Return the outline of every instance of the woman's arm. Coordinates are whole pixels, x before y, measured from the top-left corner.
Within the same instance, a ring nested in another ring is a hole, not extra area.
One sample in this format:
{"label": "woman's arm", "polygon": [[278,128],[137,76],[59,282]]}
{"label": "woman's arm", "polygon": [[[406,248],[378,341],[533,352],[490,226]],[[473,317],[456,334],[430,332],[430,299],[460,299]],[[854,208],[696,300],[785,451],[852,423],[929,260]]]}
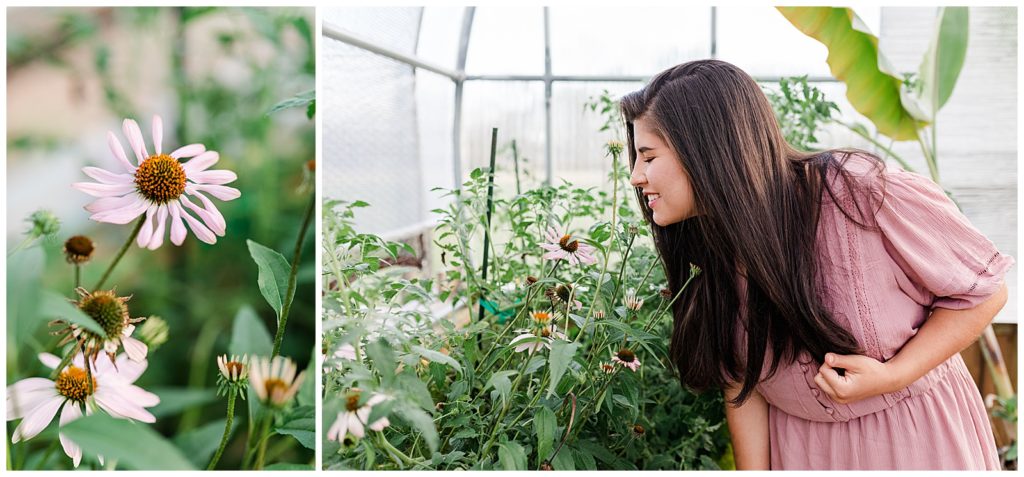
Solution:
{"label": "woman's arm", "polygon": [[[836,402],[845,403],[899,390],[908,386],[972,343],[1004,305],[1007,299],[1007,289],[1004,283],[1000,290],[976,307],[963,310],[935,309],[913,338],[888,362],[882,363],[870,357],[855,355],[846,356],[828,353],[814,381]],[[845,368],[845,375],[840,376],[834,368]]]}
{"label": "woman's arm", "polygon": [[738,406],[733,405],[729,401],[735,398],[742,386],[737,384],[725,390],[725,413],[732,440],[736,466],[737,470],[769,470],[770,464],[769,430],[768,425],[768,403],[756,390],[751,392],[746,400]]}

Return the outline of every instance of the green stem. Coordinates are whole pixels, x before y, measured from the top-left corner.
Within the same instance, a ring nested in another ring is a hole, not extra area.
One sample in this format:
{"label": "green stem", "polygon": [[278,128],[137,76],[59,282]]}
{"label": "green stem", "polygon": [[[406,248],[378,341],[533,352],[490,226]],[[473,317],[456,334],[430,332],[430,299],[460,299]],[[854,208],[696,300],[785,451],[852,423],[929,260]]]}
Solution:
{"label": "green stem", "polygon": [[73,357],[75,349],[78,348],[73,348],[71,352],[64,356],[61,361],[51,374],[50,380],[55,380],[59,376],[61,372],[71,361]]}
{"label": "green stem", "polygon": [[235,402],[237,395],[237,391],[233,388],[231,388],[228,394],[227,417],[224,432],[218,448],[215,454],[209,464],[206,470],[213,470],[220,459],[225,449],[229,439],[232,427]]}
{"label": "green stem", "polygon": [[81,269],[80,265],[76,263],[75,265],[74,263],[74,289],[76,289],[80,287],[81,277]]}
{"label": "green stem", "polygon": [[270,412],[264,420],[262,428],[260,432],[260,437],[258,444],[253,470],[262,470],[264,465],[264,459],[266,452],[267,442],[269,441],[271,424],[273,421],[273,414]]}
{"label": "green stem", "polygon": [[835,123],[843,126],[852,132],[870,142],[884,151],[891,157],[899,163],[903,169],[909,172],[915,172],[913,168],[901,157],[880,142],[861,131],[855,128],[851,125],[841,121],[835,121]]}
{"label": "green stem", "polygon": [[273,349],[271,357],[273,358],[279,354],[291,306],[293,302],[296,285],[298,268],[305,236],[313,217],[316,203],[315,194],[311,194],[310,198],[296,244],[292,262],[285,302],[283,306],[281,315],[275,336]]}
{"label": "green stem", "polygon": [[482,458],[492,446],[497,436],[498,429],[502,427],[501,422],[508,412],[511,407],[511,400],[519,386],[525,373],[525,370],[533,354],[530,354],[524,359],[523,364],[519,369],[519,373],[511,388],[509,395],[504,401],[503,406],[501,411],[495,420],[487,442],[482,449],[478,456]]}
{"label": "green stem", "polygon": [[146,219],[145,215],[140,217],[128,239],[124,244],[110,265],[93,288],[93,290],[99,290],[105,283],[114,269],[138,235],[140,230]]}

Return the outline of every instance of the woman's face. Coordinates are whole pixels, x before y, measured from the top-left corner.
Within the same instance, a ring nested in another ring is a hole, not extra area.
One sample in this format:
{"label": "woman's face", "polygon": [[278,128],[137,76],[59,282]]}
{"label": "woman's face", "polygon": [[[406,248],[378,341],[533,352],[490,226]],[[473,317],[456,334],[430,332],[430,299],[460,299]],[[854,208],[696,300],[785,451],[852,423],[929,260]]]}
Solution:
{"label": "woman's face", "polygon": [[652,210],[654,223],[662,227],[677,223],[696,215],[696,210],[693,192],[689,178],[678,156],[651,126],[649,121],[642,117],[633,122],[636,159],[629,182],[634,186],[641,188],[649,208]]}

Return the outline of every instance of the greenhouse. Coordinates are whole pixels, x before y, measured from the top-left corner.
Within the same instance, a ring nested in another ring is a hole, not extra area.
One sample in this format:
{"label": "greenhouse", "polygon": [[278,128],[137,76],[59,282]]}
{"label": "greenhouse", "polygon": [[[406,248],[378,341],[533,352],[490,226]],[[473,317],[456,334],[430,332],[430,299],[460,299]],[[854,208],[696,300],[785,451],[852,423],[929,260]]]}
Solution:
{"label": "greenhouse", "polygon": [[[642,114],[623,123],[620,101],[669,67],[711,58],[733,65],[757,82],[787,142],[798,151],[856,148],[883,159],[894,176],[913,172],[941,192],[934,200],[971,223],[970,230],[997,255],[975,267],[977,278],[1009,265],[1017,254],[1017,17],[1015,8],[867,8],[675,7],[667,8],[488,7],[322,8],[323,234],[324,469],[728,469],[745,466],[730,434],[721,390],[679,386],[688,374],[672,329],[684,313],[675,302],[716,272],[701,262],[669,266],[656,245],[646,213],[670,197],[656,194],[644,206],[636,199],[655,179],[642,176],[637,150]],[[1004,275],[1010,299],[962,359],[981,393],[999,454],[990,448],[987,467],[1016,468],[1016,272]],[[921,382],[848,406],[800,362],[823,419],[845,423],[864,414],[856,404],[878,401],[877,410],[914,397]],[[924,290],[922,271],[883,277],[905,299]],[[773,427],[772,468],[806,442],[790,442]],[[884,251],[902,265],[917,258],[889,237]],[[863,298],[857,312],[883,314],[879,300]],[[877,331],[855,336],[871,356]],[[900,351],[898,346],[873,356],[884,363]],[[841,461],[869,467],[854,454]],[[952,236],[933,238],[937,244],[961,240]],[[910,466],[942,465],[939,459]],[[772,393],[766,380],[756,390]],[[918,321],[901,344],[923,325]]]}

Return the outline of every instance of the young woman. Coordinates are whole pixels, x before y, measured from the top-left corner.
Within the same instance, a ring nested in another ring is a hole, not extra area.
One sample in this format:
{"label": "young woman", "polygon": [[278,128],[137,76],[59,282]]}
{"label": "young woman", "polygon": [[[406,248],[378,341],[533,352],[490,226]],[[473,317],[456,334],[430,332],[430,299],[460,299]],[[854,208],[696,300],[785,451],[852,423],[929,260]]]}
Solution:
{"label": "young woman", "polygon": [[868,153],[848,149],[803,154],[785,143],[768,101],[755,82],[741,70],[723,61],[707,60],[681,64],[655,76],[646,87],[622,98],[634,185],[674,292],[685,282],[692,262],[704,270],[676,303],[670,351],[683,385],[695,389],[723,388],[728,402],[726,412],[738,469],[1000,469],[1000,463],[983,401],[958,352],[973,342],[1007,300],[1003,277],[1015,260],[1001,253],[967,221],[938,185],[921,176],[888,166]]}

